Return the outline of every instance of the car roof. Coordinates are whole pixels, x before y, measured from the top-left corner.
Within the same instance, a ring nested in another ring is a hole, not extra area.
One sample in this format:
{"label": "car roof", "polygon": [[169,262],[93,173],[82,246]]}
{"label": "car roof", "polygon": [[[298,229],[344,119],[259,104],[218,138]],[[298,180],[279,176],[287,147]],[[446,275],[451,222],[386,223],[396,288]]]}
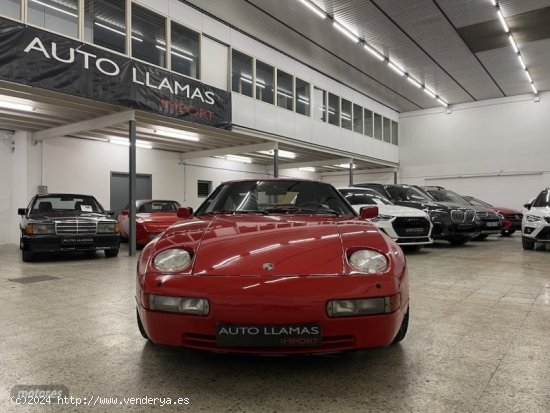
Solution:
{"label": "car roof", "polygon": [[229,183],[246,182],[267,181],[271,181],[275,182],[280,181],[290,181],[311,182],[315,182],[323,184],[331,185],[332,187],[332,184],[325,182],[321,182],[323,181],[309,179],[299,178],[294,178],[290,177],[288,178],[256,178],[242,179],[226,181],[222,182],[224,184]]}
{"label": "car roof", "polygon": [[36,194],[36,198],[47,197],[91,197],[96,198],[92,195],[88,194],[82,194],[64,193],[49,193],[45,194]]}

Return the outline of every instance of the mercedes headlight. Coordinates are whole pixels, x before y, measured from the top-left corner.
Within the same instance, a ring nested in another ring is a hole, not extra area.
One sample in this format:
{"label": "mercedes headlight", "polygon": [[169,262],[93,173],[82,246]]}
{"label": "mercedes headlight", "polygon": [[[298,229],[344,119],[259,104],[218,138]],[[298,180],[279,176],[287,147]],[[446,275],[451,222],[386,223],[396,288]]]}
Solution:
{"label": "mercedes headlight", "polygon": [[527,216],[526,214],[526,221],[529,222],[537,222],[541,221],[542,218],[538,216],[528,214]]}
{"label": "mercedes headlight", "polygon": [[29,224],[28,227],[30,227],[30,233],[28,230],[25,232],[29,233],[41,235],[48,235],[55,234],[55,228],[54,224]]}
{"label": "mercedes headlight", "polygon": [[173,272],[181,270],[188,266],[191,260],[191,256],[186,250],[173,248],[165,250],[156,255],[154,259],[154,267],[160,271],[167,272]]}
{"label": "mercedes headlight", "polygon": [[352,267],[356,270],[361,272],[370,274],[382,272],[387,268],[388,262],[385,256],[379,252],[374,250],[364,249],[365,250],[360,250],[353,253],[349,256],[349,262]]}
{"label": "mercedes headlight", "polygon": [[393,216],[387,215],[379,215],[375,217],[370,219],[370,220],[374,222],[383,221],[388,221],[394,218]]}
{"label": "mercedes headlight", "polygon": [[97,233],[118,233],[119,231],[119,224],[117,223],[112,223],[106,222],[108,223],[98,223],[97,229]]}

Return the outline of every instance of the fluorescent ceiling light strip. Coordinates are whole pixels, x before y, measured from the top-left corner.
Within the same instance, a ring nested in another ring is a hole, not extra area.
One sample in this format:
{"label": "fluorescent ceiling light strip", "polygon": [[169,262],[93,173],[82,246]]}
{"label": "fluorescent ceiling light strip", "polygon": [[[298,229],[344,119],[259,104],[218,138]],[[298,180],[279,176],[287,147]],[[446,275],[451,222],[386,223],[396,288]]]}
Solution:
{"label": "fluorescent ceiling light strip", "polygon": [[[109,139],[109,142],[113,144],[121,145],[126,146],[130,146],[130,144],[129,140],[119,139]],[[136,141],[136,147],[147,149],[152,149],[152,145],[148,143],[146,143],[142,141]]]}
{"label": "fluorescent ceiling light strip", "polygon": [[423,89],[426,94],[433,98],[437,98],[436,97],[435,93],[434,93],[429,89],[425,87],[424,89]]}
{"label": "fluorescent ceiling light strip", "polygon": [[37,0],[30,0],[33,2],[39,4],[43,6],[65,14],[76,18],[78,17],[78,15],[67,11],[57,7],[47,4]]}
{"label": "fluorescent ceiling light strip", "polygon": [[333,22],[334,27],[350,39],[356,43],[360,41],[357,35],[337,21],[335,19]]}
{"label": "fluorescent ceiling light strip", "polygon": [[240,162],[247,163],[252,163],[252,159],[248,157],[246,157],[235,155],[226,155],[225,158],[227,160]]}
{"label": "fluorescent ceiling light strip", "polygon": [[292,99],[293,97],[293,96],[286,93],[278,90],[277,93],[279,95],[281,95],[288,98]]}
{"label": "fluorescent ceiling light strip", "polygon": [[365,43],[363,46],[369,53],[378,59],[378,60],[383,61],[385,60],[385,57],[375,49],[369,45]]}
{"label": "fluorescent ceiling light strip", "polygon": [[[113,32],[123,36],[127,35],[126,34],[126,33],[108,26],[101,23],[95,22],[93,23],[98,26],[106,29]],[[132,36],[132,39],[136,40],[140,42],[144,42],[143,41],[142,39],[135,36]]]}
{"label": "fluorescent ceiling light strip", "polygon": [[296,169],[299,169],[297,170],[308,172],[316,172],[316,169],[313,167],[300,167]]}
{"label": "fluorescent ceiling light strip", "polygon": [[0,108],[12,109],[21,111],[25,111],[29,112],[34,111],[34,107],[30,106],[30,105],[13,102],[7,101],[0,101]]}
{"label": "fluorescent ceiling light strip", "polygon": [[301,3],[312,11],[319,17],[323,19],[327,18],[326,17],[326,13],[320,9],[320,8],[309,1],[307,0],[299,0]]}
{"label": "fluorescent ceiling light strip", "polygon": [[407,80],[411,83],[418,88],[420,88],[422,87],[421,83],[417,81],[413,78],[411,76],[407,76]]}
{"label": "fluorescent ceiling light strip", "polygon": [[[296,153],[289,151],[282,150],[278,150],[278,156],[282,158],[293,159],[297,158],[296,157]],[[263,151],[258,151],[258,153],[274,156],[274,150],[265,150]]]}
{"label": "fluorescent ceiling light strip", "polygon": [[309,101],[301,98],[298,98],[298,101],[306,105],[309,105],[310,103]]}
{"label": "fluorescent ceiling light strip", "polygon": [[252,84],[252,80],[244,77],[242,76],[241,75],[240,80],[247,83]]}
{"label": "fluorescent ceiling light strip", "polygon": [[192,62],[193,60],[194,59],[190,57],[173,51],[171,51],[171,54],[184,59]]}
{"label": "fluorescent ceiling light strip", "polygon": [[197,134],[183,131],[169,131],[160,129],[156,129],[155,128],[154,133],[160,136],[169,137],[184,140],[195,141],[199,141],[199,137]]}
{"label": "fluorescent ceiling light strip", "polygon": [[531,83],[532,91],[533,89],[534,94],[538,94],[538,91],[533,83]]}
{"label": "fluorescent ceiling light strip", "polygon": [[511,33],[510,32],[508,37],[511,44],[515,53],[519,53],[519,50],[515,41]]}
{"label": "fluorescent ceiling light strip", "polygon": [[500,9],[497,10],[497,15],[506,33],[510,32],[509,31],[509,29],[504,17]]}
{"label": "fluorescent ceiling light strip", "polygon": [[437,101],[442,105],[446,107],[448,106],[448,104],[440,98],[437,98]]}
{"label": "fluorescent ceiling light strip", "polygon": [[[350,169],[350,164],[348,163],[343,163],[345,164],[332,165],[340,168],[345,168]],[[356,169],[356,165],[354,163],[353,165],[353,169]]]}
{"label": "fluorescent ceiling light strip", "polygon": [[405,74],[404,70],[403,70],[396,65],[390,61],[388,61],[388,63],[389,67],[397,73],[402,76],[406,75]]}
{"label": "fluorescent ceiling light strip", "polygon": [[533,81],[529,72],[526,68],[525,71],[525,73],[530,83],[533,83]]}
{"label": "fluorescent ceiling light strip", "polygon": [[526,65],[521,55],[519,54],[518,53],[518,58],[522,67],[524,70],[527,69]]}

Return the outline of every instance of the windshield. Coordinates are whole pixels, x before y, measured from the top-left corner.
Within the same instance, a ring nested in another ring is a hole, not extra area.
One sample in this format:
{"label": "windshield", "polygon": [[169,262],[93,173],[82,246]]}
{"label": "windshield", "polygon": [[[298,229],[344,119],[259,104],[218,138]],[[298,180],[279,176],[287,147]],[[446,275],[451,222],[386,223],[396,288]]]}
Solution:
{"label": "windshield", "polygon": [[374,191],[365,190],[357,189],[339,189],[340,192],[351,205],[392,205],[391,201]]}
{"label": "windshield", "polygon": [[385,188],[392,198],[394,202],[410,201],[415,202],[428,202],[433,201],[426,194],[414,187],[409,186],[405,185],[389,185]]}
{"label": "windshield", "polygon": [[534,202],[533,201],[532,207],[550,207],[550,190],[546,190],[542,191],[537,197]]}
{"label": "windshield", "polygon": [[464,197],[471,205],[485,207],[492,207],[492,205],[486,202],[480,200],[476,198],[470,197]]}
{"label": "windshield", "polygon": [[160,201],[154,200],[156,201],[145,202],[138,206],[137,211],[139,213],[150,213],[169,212],[173,212],[175,213],[180,206],[178,202],[174,201]]}
{"label": "windshield", "polygon": [[254,213],[269,214],[273,213],[312,214],[355,215],[354,211],[345,203],[341,195],[330,185],[319,182],[288,180],[252,181],[231,182],[220,185],[204,202],[197,210],[196,215],[211,213]]}
{"label": "windshield", "polygon": [[469,205],[468,201],[467,201],[455,192],[449,190],[443,189],[426,189],[427,192],[437,201],[447,202],[451,202],[465,205]]}
{"label": "windshield", "polygon": [[69,195],[48,195],[46,196],[40,196],[36,198],[30,210],[30,215],[56,215],[60,216],[65,215],[79,215],[89,213],[95,213],[104,214],[104,210],[93,196]]}

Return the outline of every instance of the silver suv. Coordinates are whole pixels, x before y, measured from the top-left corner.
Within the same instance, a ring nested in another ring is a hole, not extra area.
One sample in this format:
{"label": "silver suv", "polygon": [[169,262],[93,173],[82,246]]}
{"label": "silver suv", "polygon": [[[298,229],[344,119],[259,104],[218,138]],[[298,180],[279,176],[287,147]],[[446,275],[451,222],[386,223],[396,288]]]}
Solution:
{"label": "silver suv", "polygon": [[522,241],[523,249],[528,250],[533,250],[536,243],[550,243],[550,188],[546,188],[533,200],[524,205],[522,224]]}

